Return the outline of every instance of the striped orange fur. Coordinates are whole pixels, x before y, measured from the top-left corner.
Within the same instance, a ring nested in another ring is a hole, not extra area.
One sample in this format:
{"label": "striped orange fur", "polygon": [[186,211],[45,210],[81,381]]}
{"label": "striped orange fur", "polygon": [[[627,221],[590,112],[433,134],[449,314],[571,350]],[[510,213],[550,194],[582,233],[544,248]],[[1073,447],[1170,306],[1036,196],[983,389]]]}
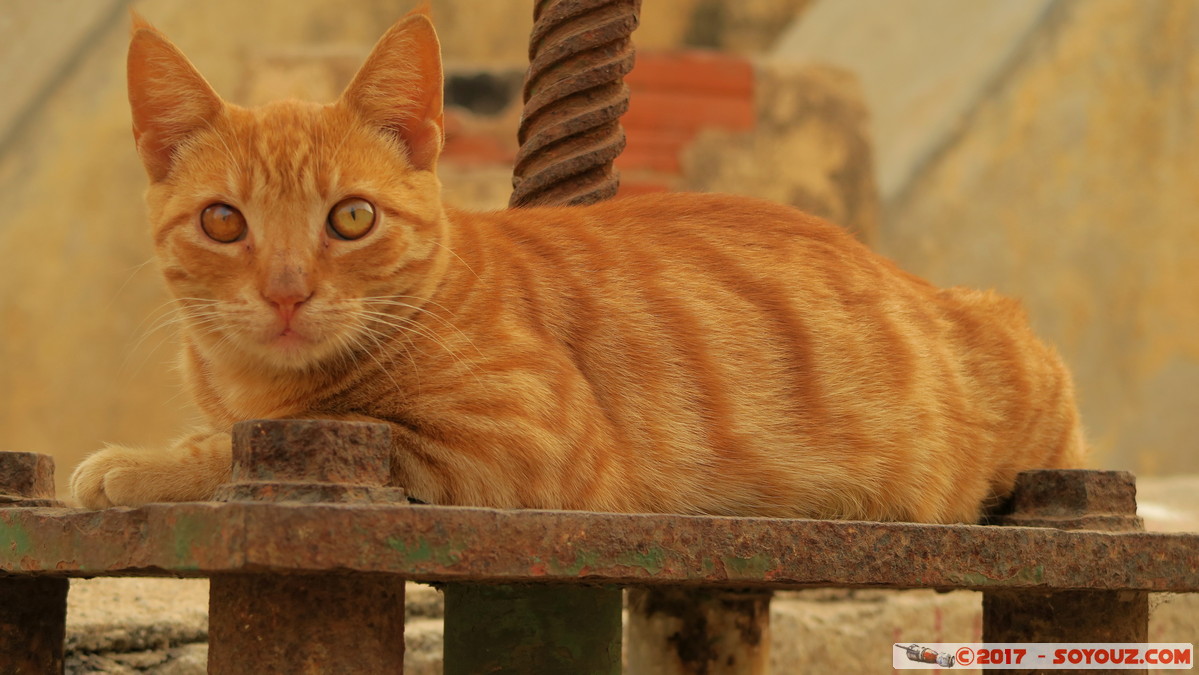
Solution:
{"label": "striped orange fur", "polygon": [[[88,507],[205,498],[229,475],[229,427],[237,420],[268,417],[321,417],[388,422],[395,433],[394,482],[427,502],[491,506],[947,522],[975,520],[984,504],[1010,490],[1016,473],[1030,467],[1076,467],[1085,452],[1069,374],[1054,351],[1034,337],[1018,304],[988,292],[936,288],[868,250],[840,229],[787,207],[735,196],[660,194],[577,208],[536,208],[472,214],[443,205],[435,169],[442,139],[441,66],[437,39],[427,15],[415,12],[388,31],[340,100],[328,106],[287,100],[251,110],[223,102],[175,47],[145,22],[136,23],[128,61],[135,136],[151,182],[146,198],[159,262],[181,311],[183,364],[196,400],[212,426],[157,452],[108,447],[82,462],[72,479],[75,496]],[[346,198],[363,198],[377,209],[373,229],[359,239],[344,239],[328,224],[330,210]],[[242,214],[242,239],[223,244],[205,232],[202,212],[216,203]]]}

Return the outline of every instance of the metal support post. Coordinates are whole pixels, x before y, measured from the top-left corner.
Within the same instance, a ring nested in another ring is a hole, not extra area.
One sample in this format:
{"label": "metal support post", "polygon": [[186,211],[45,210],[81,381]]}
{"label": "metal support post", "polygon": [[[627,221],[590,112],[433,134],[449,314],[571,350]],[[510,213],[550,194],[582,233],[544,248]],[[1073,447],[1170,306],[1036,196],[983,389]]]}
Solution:
{"label": "metal support post", "polygon": [[[1143,591],[1067,591],[1045,592],[1012,590],[983,593],[983,638],[985,642],[1006,643],[1022,642],[1145,643],[1148,637],[1148,593]],[[1076,530],[1143,531],[1143,524],[1136,514],[1135,476],[1125,471],[1041,470],[1021,473],[1006,513],[994,517],[995,524]],[[1071,565],[1071,560],[1043,561],[1047,565]]]}
{"label": "metal support post", "polygon": [[456,583],[445,586],[445,634],[444,671],[446,675],[474,675],[480,673],[520,675],[549,675],[563,673],[586,673],[590,675],[618,675],[621,671],[621,592],[618,587],[573,585],[489,585]]}
{"label": "metal support post", "polygon": [[[238,675],[256,673],[402,673],[404,650],[404,580],[388,575],[234,573],[211,576],[209,622],[209,672]],[[402,500],[402,490],[384,487],[390,475],[390,431],[387,425],[319,420],[260,420],[235,424],[233,436],[233,482],[219,489],[218,498],[226,501],[327,502],[382,502]]]}
{"label": "metal support post", "polygon": [[[18,675],[39,675],[63,672],[66,605],[69,582],[64,578],[16,578],[0,576],[0,672]],[[0,452],[0,509],[11,508],[61,506],[54,498],[54,461],[49,455],[20,452]],[[31,546],[17,535],[0,541],[0,546],[16,549]]]}
{"label": "metal support post", "polygon": [[[510,206],[591,204],[615,196],[619,182],[612,163],[626,145],[619,118],[628,108],[629,91],[622,79],[633,67],[634,50],[630,37],[639,20],[640,0],[536,0],[534,8],[534,25],[530,39],[530,60],[523,91],[524,104]],[[487,585],[457,583],[445,585],[445,672],[449,675],[463,675],[486,672],[528,675],[566,673],[619,673],[621,664],[621,592],[617,587]]]}
{"label": "metal support post", "polygon": [[628,110],[629,91],[622,78],[632,70],[635,52],[630,36],[639,23],[640,0],[536,0],[529,51],[530,60],[523,91],[524,106],[518,137],[520,145],[514,168],[510,206],[553,205],[557,206],[590,204],[616,196],[619,180],[612,163],[625,147],[625,136],[618,119]]}

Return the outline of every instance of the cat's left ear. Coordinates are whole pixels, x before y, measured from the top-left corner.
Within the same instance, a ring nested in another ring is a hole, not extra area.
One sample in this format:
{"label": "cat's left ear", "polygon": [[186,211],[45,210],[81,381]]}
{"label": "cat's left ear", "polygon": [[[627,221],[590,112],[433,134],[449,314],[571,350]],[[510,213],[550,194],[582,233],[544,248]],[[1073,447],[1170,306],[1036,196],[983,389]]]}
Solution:
{"label": "cat's left ear", "polygon": [[422,8],[410,13],[394,25],[379,41],[342,96],[340,102],[354,110],[368,122],[396,135],[409,152],[409,159],[417,169],[434,170],[443,144],[443,76],[439,42],[426,9]]}
{"label": "cat's left ear", "polygon": [[177,47],[136,13],[132,12],[132,31],[127,63],[128,91],[133,119],[133,131],[138,151],[152,181],[162,181],[170,172],[178,149],[196,132],[211,123],[221,111],[224,104],[216,93]]}

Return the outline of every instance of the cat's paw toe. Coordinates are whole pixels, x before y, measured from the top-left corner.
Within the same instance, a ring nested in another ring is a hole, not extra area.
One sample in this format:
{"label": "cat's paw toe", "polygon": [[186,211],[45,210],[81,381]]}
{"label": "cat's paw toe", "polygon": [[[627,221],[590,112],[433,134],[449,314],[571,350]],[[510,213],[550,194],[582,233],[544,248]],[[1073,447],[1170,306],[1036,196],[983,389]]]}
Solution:
{"label": "cat's paw toe", "polygon": [[145,452],[117,446],[109,446],[85,458],[73,472],[70,482],[71,494],[84,508],[99,509],[117,506],[138,506],[154,500],[149,488],[154,481],[146,481],[154,467],[154,462]]}
{"label": "cat's paw toe", "polygon": [[103,480],[103,490],[105,498],[114,506],[138,506],[157,501],[174,501],[161,496],[147,484],[147,472],[144,468],[133,466],[117,466],[108,470]]}
{"label": "cat's paw toe", "polygon": [[81,462],[73,472],[70,481],[70,491],[82,507],[93,509],[107,508],[117,504],[109,496],[106,490],[106,480],[109,474],[124,468],[125,463],[114,457],[113,449],[109,448],[92,454]]}

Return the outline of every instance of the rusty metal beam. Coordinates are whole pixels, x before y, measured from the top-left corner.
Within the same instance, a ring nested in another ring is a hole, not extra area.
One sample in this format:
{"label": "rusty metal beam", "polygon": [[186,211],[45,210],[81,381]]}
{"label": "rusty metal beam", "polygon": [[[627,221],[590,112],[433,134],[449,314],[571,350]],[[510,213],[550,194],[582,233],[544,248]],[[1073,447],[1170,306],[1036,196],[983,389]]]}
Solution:
{"label": "rusty metal beam", "polygon": [[1039,528],[534,511],[508,511],[460,507],[259,503],[166,504],[92,511],[35,508],[0,509],[0,572],[47,576],[161,575],[196,576],[242,571],[324,572],[333,570],[394,573],[416,581],[527,582],[591,581],[624,585],[690,584],[729,587],[860,587],[989,589],[1199,591],[1199,534],[1075,531]]}

